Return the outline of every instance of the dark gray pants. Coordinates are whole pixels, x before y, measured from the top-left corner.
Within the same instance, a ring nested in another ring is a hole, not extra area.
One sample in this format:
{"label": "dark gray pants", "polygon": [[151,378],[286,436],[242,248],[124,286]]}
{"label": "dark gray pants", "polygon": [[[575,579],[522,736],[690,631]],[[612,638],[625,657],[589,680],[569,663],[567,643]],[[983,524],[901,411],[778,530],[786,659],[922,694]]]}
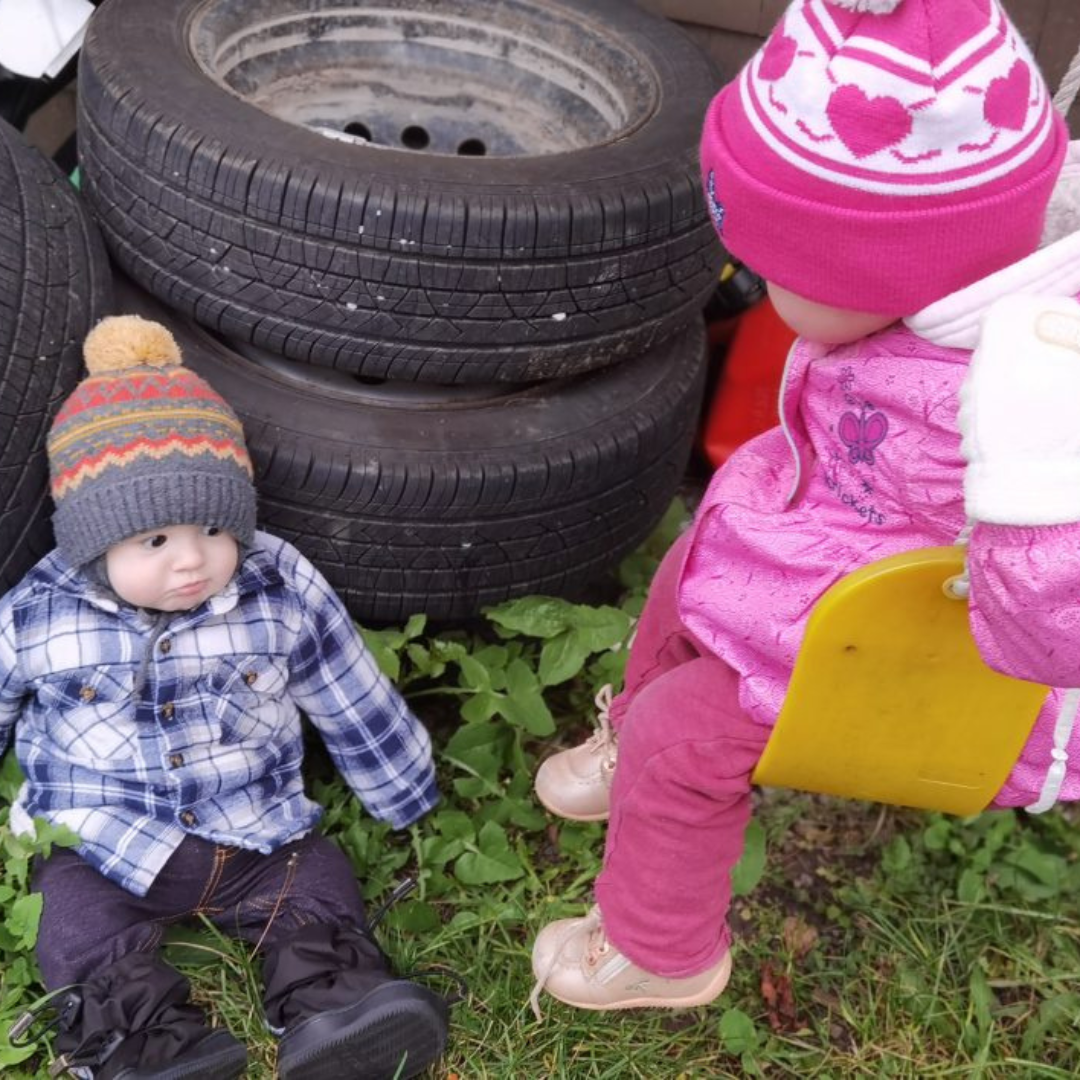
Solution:
{"label": "dark gray pants", "polygon": [[364,923],[364,909],[351,863],[334,844],[313,834],[266,855],[188,837],[170,858],[145,897],[137,897],[110,881],[70,850],[58,849],[35,865],[32,885],[44,898],[36,955],[48,990],[86,980],[131,952],[155,953],[170,924],[198,922],[202,915],[226,933],[252,942],[262,940],[265,953],[289,942],[299,929],[318,925],[359,929]]}

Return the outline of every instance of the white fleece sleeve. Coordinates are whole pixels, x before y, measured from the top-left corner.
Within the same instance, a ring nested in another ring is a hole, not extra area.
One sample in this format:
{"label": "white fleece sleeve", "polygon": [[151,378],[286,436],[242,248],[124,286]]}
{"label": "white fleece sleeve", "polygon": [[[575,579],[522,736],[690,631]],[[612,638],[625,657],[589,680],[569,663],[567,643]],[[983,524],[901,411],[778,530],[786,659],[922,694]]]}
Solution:
{"label": "white fleece sleeve", "polygon": [[1006,525],[1057,525],[1080,521],[1080,303],[1070,298],[1010,296],[993,303],[983,323],[981,337],[960,392],[961,451],[967,462],[964,487],[967,516],[974,521]]}

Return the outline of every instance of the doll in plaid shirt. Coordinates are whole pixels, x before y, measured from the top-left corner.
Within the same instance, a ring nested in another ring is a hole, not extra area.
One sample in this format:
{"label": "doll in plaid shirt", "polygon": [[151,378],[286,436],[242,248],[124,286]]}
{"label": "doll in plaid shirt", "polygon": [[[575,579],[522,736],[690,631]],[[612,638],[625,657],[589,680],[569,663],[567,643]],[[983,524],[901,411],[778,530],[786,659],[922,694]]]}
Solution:
{"label": "doll in plaid shirt", "polygon": [[33,887],[44,895],[37,959],[59,1017],[57,1070],[86,1077],[226,1080],[246,1070],[246,1048],[189,1001],[187,981],[158,955],[168,925],[205,917],[231,934],[256,942],[261,954],[267,1023],[280,1034],[279,1075],[284,1078],[415,1076],[440,1055],[446,1041],[446,1001],[425,988],[394,976],[369,931],[357,883],[345,855],[314,831],[321,811],[303,792],[301,710],[311,720],[347,783],[373,816],[404,828],[438,802],[429,735],[373,662],[341,602],[313,566],[289,544],[256,530],[252,471],[238,418],[205,381],[183,366],[176,342],[164,327],[133,315],[105,319],[86,339],[88,376],[65,401],[48,441],[57,547],[0,601],[0,749],[12,741],[26,780],[10,813],[13,829],[29,831],[36,816],[74,829],[81,842],[37,863]]}

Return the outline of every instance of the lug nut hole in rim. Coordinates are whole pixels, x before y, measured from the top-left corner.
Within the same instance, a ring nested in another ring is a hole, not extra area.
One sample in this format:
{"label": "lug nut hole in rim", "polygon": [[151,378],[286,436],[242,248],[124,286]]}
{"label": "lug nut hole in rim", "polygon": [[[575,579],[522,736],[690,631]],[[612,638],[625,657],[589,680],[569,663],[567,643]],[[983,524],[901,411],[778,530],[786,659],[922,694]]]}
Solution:
{"label": "lug nut hole in rim", "polygon": [[531,157],[582,150],[622,140],[650,118],[661,100],[654,69],[631,41],[609,32],[573,7],[530,0],[339,0],[313,7],[307,0],[204,0],[188,28],[188,43],[194,60],[211,80],[260,110],[286,122],[330,135],[339,132],[373,148],[465,157]]}

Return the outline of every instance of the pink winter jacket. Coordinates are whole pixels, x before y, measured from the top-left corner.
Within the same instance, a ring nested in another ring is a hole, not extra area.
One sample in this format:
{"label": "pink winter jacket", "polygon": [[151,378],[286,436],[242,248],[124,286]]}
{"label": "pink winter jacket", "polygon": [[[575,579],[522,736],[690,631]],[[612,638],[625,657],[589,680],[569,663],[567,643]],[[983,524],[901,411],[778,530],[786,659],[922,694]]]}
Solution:
{"label": "pink winter jacket", "polygon": [[[740,674],[740,703],[755,720],[771,726],[778,715],[810,611],[823,592],[845,574],[872,561],[917,547],[953,544],[965,525],[962,459],[957,425],[958,391],[972,352],[930,340],[901,322],[851,345],[829,348],[800,340],[789,358],[781,396],[781,425],[741,447],[715,475],[696,517],[679,588],[679,607],[686,626]],[[1059,687],[1080,687],[1080,526],[1024,527],[978,524],[969,540],[970,620],[978,648],[989,665],[1005,673]],[[1080,798],[1080,724],[1072,724],[1080,694],[1051,691],[1021,756],[994,803],[1000,806],[1027,806]],[[988,298],[983,284],[968,297],[967,309]]]}

